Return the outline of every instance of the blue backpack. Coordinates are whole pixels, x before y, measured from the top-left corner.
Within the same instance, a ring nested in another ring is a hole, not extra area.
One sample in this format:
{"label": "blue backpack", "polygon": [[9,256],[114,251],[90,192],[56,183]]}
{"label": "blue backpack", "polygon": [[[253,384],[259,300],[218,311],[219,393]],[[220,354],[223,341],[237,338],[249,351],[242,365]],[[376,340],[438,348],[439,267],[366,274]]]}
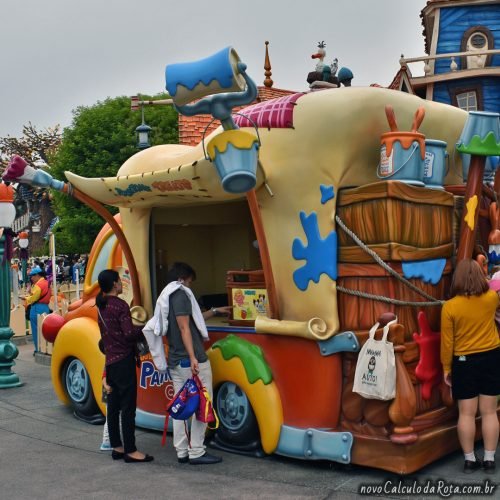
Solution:
{"label": "blue backpack", "polygon": [[193,378],[189,378],[167,406],[163,436],[162,441],[162,447],[166,441],[166,434],[168,427],[168,420],[169,416],[174,419],[186,421],[197,411],[200,403],[200,395],[198,386]]}

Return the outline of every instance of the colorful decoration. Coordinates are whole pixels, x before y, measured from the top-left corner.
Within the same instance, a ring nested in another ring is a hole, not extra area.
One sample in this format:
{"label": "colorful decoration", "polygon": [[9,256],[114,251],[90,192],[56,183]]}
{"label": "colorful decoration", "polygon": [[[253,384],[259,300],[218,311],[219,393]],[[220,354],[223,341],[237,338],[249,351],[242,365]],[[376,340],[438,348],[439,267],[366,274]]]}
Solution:
{"label": "colorful decoration", "polygon": [[148,186],[144,184],[131,184],[125,189],[115,188],[115,190],[118,195],[125,196],[129,197],[140,192],[151,192],[151,187]]}
{"label": "colorful decoration", "polygon": [[300,217],[303,228],[307,238],[308,243],[306,247],[299,238],[293,241],[292,252],[293,258],[297,260],[306,260],[306,264],[293,273],[293,278],[296,285],[302,291],[306,290],[310,280],[318,284],[321,274],[326,274],[333,280],[337,280],[337,235],[335,231],[330,232],[326,238],[322,240],[318,225],[317,214],[313,211],[308,217],[304,212],[300,212]]}
{"label": "colorful decoration", "polygon": [[293,128],[294,118],[294,111],[297,105],[297,101],[305,94],[303,92],[294,94],[259,103],[249,106],[244,109],[244,115],[238,115],[234,116],[234,120],[237,126],[242,127],[250,127],[255,126],[269,129],[276,128]]}
{"label": "colorful decoration", "polygon": [[322,204],[326,204],[329,200],[333,199],[335,195],[334,192],[334,187],[332,186],[320,185],[321,197],[321,202]]}
{"label": "colorful decoration", "polygon": [[402,268],[404,277],[408,279],[414,278],[418,278],[426,283],[437,284],[441,279],[446,263],[446,258],[437,259],[422,261],[402,261]]}
{"label": "colorful decoration", "polygon": [[251,385],[258,380],[262,381],[264,385],[271,383],[273,379],[271,371],[269,366],[265,360],[263,352],[260,347],[232,334],[217,342],[212,345],[212,349],[219,349],[223,357],[226,361],[235,357],[240,359],[244,367],[246,375]]}
{"label": "colorful decoration", "polygon": [[42,325],[42,332],[43,336],[47,342],[54,343],[58,333],[66,321],[63,317],[56,313],[51,313],[44,318]]}
{"label": "colorful decoration", "polygon": [[6,181],[25,183],[35,187],[48,188],[53,188],[59,191],[64,190],[64,182],[55,179],[48,173],[40,169],[36,169],[30,166],[24,159],[17,155],[14,155],[3,175],[2,178]]}
{"label": "colorful decoration", "polygon": [[457,146],[457,150],[462,153],[484,156],[496,156],[500,155],[500,114],[496,113],[481,111],[471,111],[468,118]]}
{"label": "colorful decoration", "polygon": [[435,332],[431,330],[425,313],[421,311],[418,315],[418,320],[420,333],[413,333],[413,339],[418,344],[420,352],[420,358],[415,370],[415,374],[417,378],[421,383],[421,393],[424,400],[430,400],[433,387],[439,385],[442,379],[442,366],[440,360],[440,332]]}
{"label": "colorful decoration", "polygon": [[464,220],[472,232],[475,228],[475,221],[476,211],[478,204],[478,199],[477,195],[473,195],[466,203],[466,210],[467,210]]}

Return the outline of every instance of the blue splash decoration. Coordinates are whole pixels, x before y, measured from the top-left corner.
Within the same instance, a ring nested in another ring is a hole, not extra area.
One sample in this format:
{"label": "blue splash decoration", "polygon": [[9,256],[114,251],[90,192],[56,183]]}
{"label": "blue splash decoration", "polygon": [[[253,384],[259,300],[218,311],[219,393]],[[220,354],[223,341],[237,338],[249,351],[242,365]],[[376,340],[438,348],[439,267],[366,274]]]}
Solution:
{"label": "blue splash decoration", "polygon": [[437,284],[440,280],[446,264],[446,258],[440,258],[431,260],[419,261],[402,262],[402,268],[404,277],[408,279],[413,278],[418,278],[426,283]]}
{"label": "blue splash decoration", "polygon": [[131,184],[124,190],[119,188],[115,188],[116,193],[121,196],[125,196],[129,197],[132,196],[137,193],[142,192],[152,192],[151,187],[148,186],[143,184]]}
{"label": "blue splash decoration", "polygon": [[328,202],[330,200],[334,198],[334,187],[332,186],[320,185],[321,197],[321,203],[324,204]]}
{"label": "blue splash decoration", "polygon": [[[182,85],[191,91],[200,82],[207,86],[214,80],[218,82],[222,88],[231,88],[233,81],[233,71],[230,64],[228,64],[231,47],[226,47],[212,56],[195,62],[185,63],[179,63],[168,65],[166,71],[168,70],[168,79],[166,79],[166,87],[170,96],[175,96],[177,92],[177,86]],[[190,71],[185,71],[187,66]]]}
{"label": "blue splash decoration", "polygon": [[488,252],[488,261],[490,265],[496,265],[500,264],[500,254],[497,254],[495,250]]}
{"label": "blue splash decoration", "polygon": [[295,260],[306,260],[306,264],[293,272],[293,279],[297,287],[303,291],[307,289],[310,280],[318,284],[321,274],[326,274],[333,280],[337,280],[337,235],[335,231],[330,232],[326,238],[322,240],[318,225],[317,215],[314,211],[308,216],[304,212],[300,212],[300,218],[308,243],[306,247],[300,239],[296,238],[293,242],[292,249],[292,255]]}

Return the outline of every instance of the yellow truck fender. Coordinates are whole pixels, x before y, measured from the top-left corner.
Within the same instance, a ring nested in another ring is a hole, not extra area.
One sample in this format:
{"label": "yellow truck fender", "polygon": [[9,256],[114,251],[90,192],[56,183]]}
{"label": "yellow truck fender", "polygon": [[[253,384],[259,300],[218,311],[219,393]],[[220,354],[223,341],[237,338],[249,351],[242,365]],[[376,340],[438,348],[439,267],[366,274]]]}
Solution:
{"label": "yellow truck fender", "polygon": [[215,388],[224,382],[231,382],[238,385],[245,393],[249,400],[256,417],[260,432],[262,448],[266,453],[270,454],[274,452],[278,445],[281,428],[283,421],[283,413],[280,395],[277,387],[274,381],[266,384],[260,379],[252,383],[249,382],[245,369],[241,360],[237,356],[227,360],[223,357],[220,349],[215,349],[211,348],[207,353],[212,367],[213,387]]}
{"label": "yellow truck fender", "polygon": [[80,317],[72,320],[65,324],[58,333],[54,343],[51,364],[51,375],[53,387],[58,398],[64,403],[68,405],[70,402],[62,380],[62,372],[65,362],[70,358],[78,358],[83,364],[88,372],[94,397],[101,411],[106,415],[106,409],[105,404],[101,401],[102,397],[102,375],[105,364],[105,357],[100,351],[98,347],[98,342],[100,338],[100,332],[97,322],[91,318],[87,317]]}

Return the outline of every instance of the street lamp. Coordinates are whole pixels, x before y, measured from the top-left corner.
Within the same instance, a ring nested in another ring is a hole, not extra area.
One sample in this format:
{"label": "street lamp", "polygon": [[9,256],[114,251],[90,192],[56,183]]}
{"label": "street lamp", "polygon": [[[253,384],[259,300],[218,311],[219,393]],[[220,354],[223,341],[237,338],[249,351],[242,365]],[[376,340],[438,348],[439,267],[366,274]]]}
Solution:
{"label": "street lamp", "polygon": [[145,123],[144,118],[144,107],[143,103],[141,107],[142,117],[142,123],[136,128],[137,138],[138,139],[137,148],[141,149],[145,149],[150,147],[151,145],[149,141],[149,134],[152,129]]}
{"label": "street lamp", "polygon": [[29,246],[28,232],[22,230],[18,236],[19,255],[21,263],[23,286],[26,287],[28,282],[27,266],[28,254],[28,244]]}
{"label": "street lamp", "polygon": [[0,288],[2,292],[0,299],[0,389],[16,387],[21,385],[20,379],[11,369],[15,364],[14,359],[18,356],[19,352],[16,346],[10,340],[14,334],[10,326],[11,302],[11,284],[12,280],[10,275],[11,241],[12,236],[5,230],[11,227],[14,221],[16,213],[13,203],[13,189],[10,185],[0,182]]}

